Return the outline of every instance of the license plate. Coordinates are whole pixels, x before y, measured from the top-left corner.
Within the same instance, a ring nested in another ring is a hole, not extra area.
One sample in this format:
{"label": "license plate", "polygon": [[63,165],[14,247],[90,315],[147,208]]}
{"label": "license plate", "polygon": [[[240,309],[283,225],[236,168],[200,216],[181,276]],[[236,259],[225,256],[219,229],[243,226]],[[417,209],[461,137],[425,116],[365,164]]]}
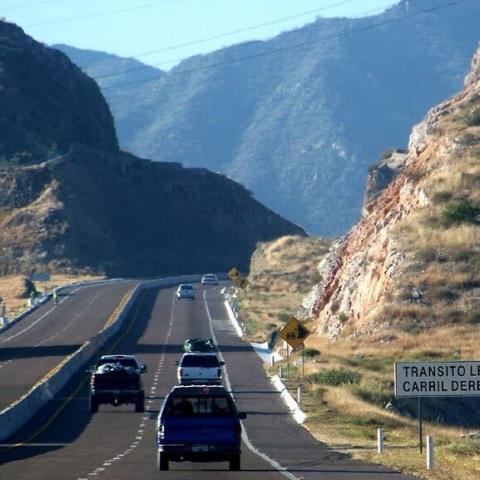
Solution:
{"label": "license plate", "polygon": [[208,452],[209,448],[208,449],[208,445],[192,445],[192,452]]}

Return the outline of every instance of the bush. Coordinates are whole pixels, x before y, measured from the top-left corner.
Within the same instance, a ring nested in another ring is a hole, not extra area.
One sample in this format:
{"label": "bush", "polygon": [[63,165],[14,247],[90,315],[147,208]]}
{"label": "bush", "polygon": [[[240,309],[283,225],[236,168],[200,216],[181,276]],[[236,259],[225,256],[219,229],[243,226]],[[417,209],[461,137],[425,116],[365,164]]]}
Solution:
{"label": "bush", "polygon": [[456,223],[467,223],[478,224],[478,217],[480,214],[480,208],[472,206],[467,200],[463,201],[449,204],[445,206],[441,214],[444,225],[449,226]]}
{"label": "bush", "polygon": [[469,312],[466,317],[466,322],[471,325],[476,325],[480,324],[480,312],[476,311],[471,311],[473,312]]}
{"label": "bush", "polygon": [[440,191],[433,194],[432,199],[435,203],[443,203],[451,200],[453,195],[452,192],[446,191]]}
{"label": "bush", "polygon": [[285,323],[289,320],[292,315],[290,313],[283,311],[282,311],[278,313],[277,317],[279,321]]}
{"label": "bush", "polygon": [[317,383],[322,384],[333,386],[338,386],[348,384],[357,384],[360,380],[360,376],[357,372],[341,369],[331,369],[315,373],[308,376],[308,380],[313,383]]}
{"label": "bush", "polygon": [[305,357],[310,358],[312,358],[320,355],[320,351],[314,348],[306,348],[304,352]]}

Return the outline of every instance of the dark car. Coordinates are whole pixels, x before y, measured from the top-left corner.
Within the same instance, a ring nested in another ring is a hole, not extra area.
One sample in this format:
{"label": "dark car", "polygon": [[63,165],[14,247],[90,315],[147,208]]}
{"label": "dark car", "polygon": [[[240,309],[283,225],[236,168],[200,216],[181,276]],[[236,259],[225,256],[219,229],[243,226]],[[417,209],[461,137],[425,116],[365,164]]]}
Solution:
{"label": "dark car", "polygon": [[240,470],[241,462],[241,435],[242,429],[240,420],[246,418],[246,414],[238,412],[231,394],[220,386],[175,386],[167,396],[164,401],[157,420],[157,465],[159,470],[169,470],[169,461],[185,461],[200,462],[229,461],[229,470]]}
{"label": "dark car", "polygon": [[116,407],[122,404],[134,404],[136,412],[144,412],[144,392],[141,378],[141,374],[147,370],[145,365],[140,365],[134,355],[107,355],[101,357],[93,369],[90,381],[90,411],[94,413],[98,412],[99,405],[104,404],[110,404]]}

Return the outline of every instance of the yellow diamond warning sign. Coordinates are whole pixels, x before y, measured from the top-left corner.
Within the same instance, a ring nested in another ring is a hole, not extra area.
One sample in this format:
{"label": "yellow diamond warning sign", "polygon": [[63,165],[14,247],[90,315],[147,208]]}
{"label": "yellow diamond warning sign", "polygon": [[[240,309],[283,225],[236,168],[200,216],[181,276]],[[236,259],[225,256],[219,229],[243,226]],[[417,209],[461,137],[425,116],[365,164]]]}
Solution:
{"label": "yellow diamond warning sign", "polygon": [[280,337],[286,341],[292,348],[297,348],[301,346],[310,334],[309,330],[298,321],[295,317],[291,317],[288,321],[286,325],[280,330]]}

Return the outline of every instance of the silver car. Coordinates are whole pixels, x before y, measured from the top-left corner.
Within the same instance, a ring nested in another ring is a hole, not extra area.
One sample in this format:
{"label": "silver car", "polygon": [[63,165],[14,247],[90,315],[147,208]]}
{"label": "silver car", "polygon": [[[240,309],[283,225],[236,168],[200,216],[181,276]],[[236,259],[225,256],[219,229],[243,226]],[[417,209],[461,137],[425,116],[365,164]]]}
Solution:
{"label": "silver car", "polygon": [[217,285],[218,283],[218,279],[216,275],[214,274],[206,274],[202,277],[201,282],[201,284],[204,285]]}
{"label": "silver car", "polygon": [[194,285],[186,284],[180,284],[177,289],[176,294],[178,299],[187,298],[191,299],[195,299],[195,290],[193,286]]}

